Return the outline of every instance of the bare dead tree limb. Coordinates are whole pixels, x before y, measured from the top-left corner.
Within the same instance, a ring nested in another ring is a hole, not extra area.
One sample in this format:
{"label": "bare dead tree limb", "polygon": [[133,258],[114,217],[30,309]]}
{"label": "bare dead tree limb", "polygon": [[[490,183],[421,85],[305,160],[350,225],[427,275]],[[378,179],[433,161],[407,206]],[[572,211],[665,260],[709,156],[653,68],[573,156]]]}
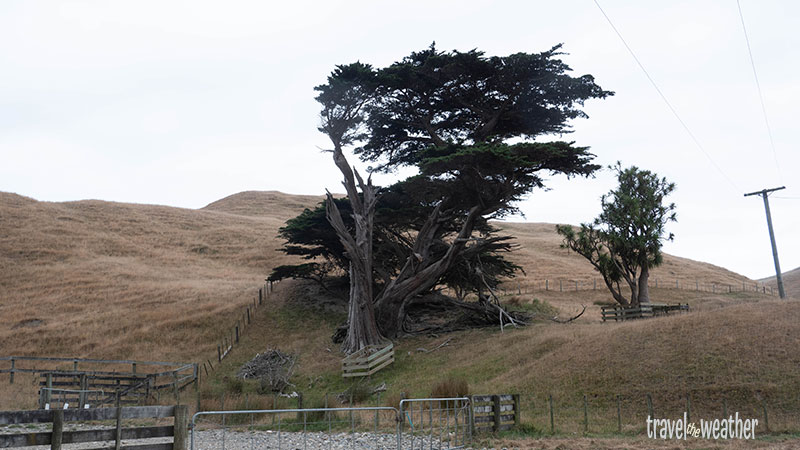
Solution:
{"label": "bare dead tree limb", "polygon": [[575,316],[571,318],[566,320],[562,320],[558,319],[558,316],[555,316],[550,319],[551,321],[564,324],[569,323],[575,320],[584,314],[586,307],[585,305],[582,305],[582,309],[583,308],[581,312]]}

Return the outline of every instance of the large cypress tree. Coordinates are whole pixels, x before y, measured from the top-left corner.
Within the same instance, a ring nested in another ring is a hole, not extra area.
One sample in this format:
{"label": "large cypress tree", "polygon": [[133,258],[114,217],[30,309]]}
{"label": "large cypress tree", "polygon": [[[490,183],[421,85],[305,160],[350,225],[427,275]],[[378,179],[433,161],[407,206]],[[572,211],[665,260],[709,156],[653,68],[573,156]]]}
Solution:
{"label": "large cypress tree", "polygon": [[[328,217],[349,257],[351,282],[349,328],[344,350],[350,352],[381,339],[380,333],[372,333],[371,316],[384,336],[392,338],[401,332],[407,310],[414,298],[436,285],[465,253],[477,254],[492,241],[474,233],[478,224],[516,212],[514,204],[533,189],[544,187],[544,174],[589,175],[597,169],[587,148],[561,141],[535,142],[542,135],[569,133],[569,120],[586,116],[581,107],[585,100],[614,94],[599,87],[591,75],[569,76],[570,68],[558,58],[560,45],[538,54],[519,53],[503,57],[486,57],[481,51],[443,52],[432,46],[380,70],[361,63],[337,66],[324,85],[316,87],[322,108],[320,129],[332,139],[334,161],[343,176],[355,226],[348,229],[332,197],[328,199]],[[349,146],[364,161],[372,164],[371,170],[392,171],[402,167],[415,167],[420,174],[400,182],[405,192],[415,196],[419,207],[418,227],[398,273],[389,280],[377,297],[372,295],[372,228],[377,190],[354,171],[344,157],[343,149]],[[500,307],[485,301],[487,311]]]}

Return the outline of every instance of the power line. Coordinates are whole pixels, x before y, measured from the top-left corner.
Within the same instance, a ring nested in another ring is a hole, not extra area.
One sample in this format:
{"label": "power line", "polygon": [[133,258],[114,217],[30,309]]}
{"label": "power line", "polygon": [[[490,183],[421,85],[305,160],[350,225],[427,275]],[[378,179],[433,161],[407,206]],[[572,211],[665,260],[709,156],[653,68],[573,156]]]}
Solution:
{"label": "power line", "polygon": [[738,193],[740,190],[737,185],[727,176],[706,151],[684,121],[682,119],[645,68],[601,6],[597,0],[593,0],[595,4],[603,15],[613,30],[622,42],[626,48],[657,92],[662,99],[690,137],[696,146],[706,157],[714,167],[731,185]]}
{"label": "power line", "polygon": [[742,26],[753,73],[759,97],[762,112],[774,158],[775,163],[779,178],[782,180],[782,175],[778,161],[776,148],[774,142],[773,136],[770,125],[760,84],[756,69],[749,39],[741,7],[739,0],[737,0],[737,6]]}

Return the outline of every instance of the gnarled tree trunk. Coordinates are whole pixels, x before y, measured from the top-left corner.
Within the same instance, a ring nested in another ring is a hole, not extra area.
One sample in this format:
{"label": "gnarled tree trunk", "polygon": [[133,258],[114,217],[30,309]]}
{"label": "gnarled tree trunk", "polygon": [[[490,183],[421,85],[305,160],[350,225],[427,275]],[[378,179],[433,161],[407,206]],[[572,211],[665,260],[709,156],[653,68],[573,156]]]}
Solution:
{"label": "gnarled tree trunk", "polygon": [[413,250],[397,277],[384,289],[380,298],[376,301],[378,326],[383,334],[388,337],[394,337],[399,334],[406,314],[406,308],[416,296],[434,287],[441,277],[451,266],[470,238],[476,222],[482,211],[480,207],[476,206],[471,209],[458,234],[450,244],[444,255],[435,260],[430,253],[430,249],[434,241],[439,224],[442,219],[440,208],[437,206],[419,232],[415,241]]}
{"label": "gnarled tree trunk", "polygon": [[[346,250],[350,263],[350,294],[348,312],[348,332],[341,349],[346,355],[357,351],[366,346],[381,344],[384,340],[377,328],[373,305],[372,242],[373,219],[376,200],[376,191],[369,178],[365,184],[358,173],[354,171],[348,163],[339,145],[335,145],[333,152],[333,160],[344,176],[344,183],[352,208],[355,227],[353,236],[345,225],[331,194],[327,194],[326,210],[328,219]],[[361,196],[356,189],[356,179],[362,191]]]}

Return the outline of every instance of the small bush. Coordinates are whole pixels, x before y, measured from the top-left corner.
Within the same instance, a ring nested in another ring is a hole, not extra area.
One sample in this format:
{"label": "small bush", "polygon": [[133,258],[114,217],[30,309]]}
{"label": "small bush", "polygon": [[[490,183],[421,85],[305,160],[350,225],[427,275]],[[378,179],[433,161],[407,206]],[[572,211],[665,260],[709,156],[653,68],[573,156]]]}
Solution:
{"label": "small bush", "polygon": [[435,384],[431,391],[431,398],[454,398],[463,397],[469,395],[469,386],[465,379],[449,377],[443,380],[442,380]]}
{"label": "small bush", "polygon": [[226,377],[223,379],[225,387],[225,391],[229,393],[238,395],[243,393],[244,389],[244,383],[242,379],[236,378]]}

